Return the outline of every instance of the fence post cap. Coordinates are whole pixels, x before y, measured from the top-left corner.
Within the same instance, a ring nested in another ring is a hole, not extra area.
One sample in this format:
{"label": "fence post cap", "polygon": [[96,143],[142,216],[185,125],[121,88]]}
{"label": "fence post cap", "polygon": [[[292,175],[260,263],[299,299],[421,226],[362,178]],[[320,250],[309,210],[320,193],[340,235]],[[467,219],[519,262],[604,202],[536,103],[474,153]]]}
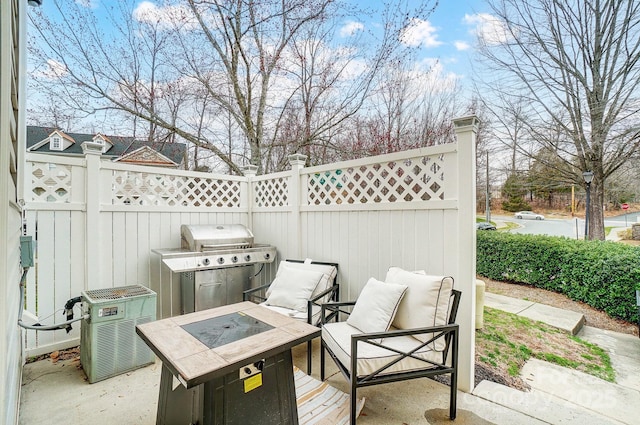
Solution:
{"label": "fence post cap", "polygon": [[306,162],[307,156],[303,154],[296,153],[288,156],[289,164],[292,166],[304,166]]}
{"label": "fence post cap", "polygon": [[241,170],[246,177],[252,177],[256,175],[257,174],[258,166],[251,164],[249,164],[242,167],[241,166]]}
{"label": "fence post cap", "polygon": [[89,141],[86,141],[81,143],[82,150],[84,155],[102,155],[103,146],[101,143]]}

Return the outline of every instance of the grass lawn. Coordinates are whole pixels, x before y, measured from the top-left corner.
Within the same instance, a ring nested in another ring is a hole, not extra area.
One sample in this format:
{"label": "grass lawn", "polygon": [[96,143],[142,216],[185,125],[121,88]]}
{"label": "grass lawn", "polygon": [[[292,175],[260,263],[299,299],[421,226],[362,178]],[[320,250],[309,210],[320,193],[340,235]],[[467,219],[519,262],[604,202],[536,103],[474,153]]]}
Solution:
{"label": "grass lawn", "polygon": [[[503,375],[508,380],[519,379],[520,370],[526,361],[531,358],[535,358],[585,372],[610,382],[615,382],[615,375],[609,356],[602,348],[541,322],[535,321],[513,314],[490,308],[485,307],[484,318],[484,328],[476,331],[476,360],[498,375]],[[526,384],[521,383],[526,389]]]}

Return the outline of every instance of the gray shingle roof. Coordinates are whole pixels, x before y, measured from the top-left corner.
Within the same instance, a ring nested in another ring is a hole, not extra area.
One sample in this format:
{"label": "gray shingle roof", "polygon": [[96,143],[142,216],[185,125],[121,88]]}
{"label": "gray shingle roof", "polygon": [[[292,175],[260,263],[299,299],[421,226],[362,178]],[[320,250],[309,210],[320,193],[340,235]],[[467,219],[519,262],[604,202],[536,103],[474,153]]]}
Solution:
{"label": "gray shingle roof", "polygon": [[[186,156],[187,146],[183,143],[149,142],[137,140],[131,137],[111,136],[105,135],[114,146],[102,156],[115,158],[134,151],[143,146],[149,146],[155,150],[173,161],[178,165],[182,164]],[[81,144],[86,141],[92,141],[95,134],[63,132],[74,139],[75,143],[63,151],[53,151],[49,149],[48,142],[31,152],[42,153],[72,155],[83,155]],[[28,148],[35,145],[48,137],[57,128],[51,127],[27,126],[27,132],[26,143]]]}

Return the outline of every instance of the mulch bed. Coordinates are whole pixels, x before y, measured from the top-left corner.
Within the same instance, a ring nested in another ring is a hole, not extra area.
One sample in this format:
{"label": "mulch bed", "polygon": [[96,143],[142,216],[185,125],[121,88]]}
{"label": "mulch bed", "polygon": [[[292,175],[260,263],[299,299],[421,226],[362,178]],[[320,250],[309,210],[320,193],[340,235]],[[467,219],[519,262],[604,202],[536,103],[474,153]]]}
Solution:
{"label": "mulch bed", "polygon": [[486,291],[515,298],[523,299],[583,314],[586,320],[586,325],[589,326],[613,331],[638,336],[638,326],[637,324],[610,317],[607,313],[596,309],[582,302],[572,300],[561,294],[528,285],[500,282],[478,276],[478,279],[483,280],[486,286]]}
{"label": "mulch bed", "polygon": [[31,357],[26,360],[26,363],[31,363],[42,360],[49,359],[54,363],[63,360],[80,359],[80,347],[76,346],[68,349],[62,350],[57,350],[53,352],[37,356]]}

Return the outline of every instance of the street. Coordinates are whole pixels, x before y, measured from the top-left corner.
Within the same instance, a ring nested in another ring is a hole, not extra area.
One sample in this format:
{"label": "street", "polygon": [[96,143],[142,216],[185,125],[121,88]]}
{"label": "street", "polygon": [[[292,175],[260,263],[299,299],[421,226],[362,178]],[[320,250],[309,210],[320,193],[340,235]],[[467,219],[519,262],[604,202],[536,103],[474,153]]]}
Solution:
{"label": "street", "polygon": [[[535,234],[565,237],[577,239],[584,238],[585,224],[584,218],[552,219],[547,218],[544,220],[521,220],[517,219],[512,216],[497,216],[492,216],[492,221],[498,221],[515,223],[520,226],[510,230],[511,233],[530,234]],[[640,213],[634,212],[626,215],[626,219],[624,214],[619,216],[605,218],[605,227],[628,227],[637,222],[638,218],[640,217]]]}

